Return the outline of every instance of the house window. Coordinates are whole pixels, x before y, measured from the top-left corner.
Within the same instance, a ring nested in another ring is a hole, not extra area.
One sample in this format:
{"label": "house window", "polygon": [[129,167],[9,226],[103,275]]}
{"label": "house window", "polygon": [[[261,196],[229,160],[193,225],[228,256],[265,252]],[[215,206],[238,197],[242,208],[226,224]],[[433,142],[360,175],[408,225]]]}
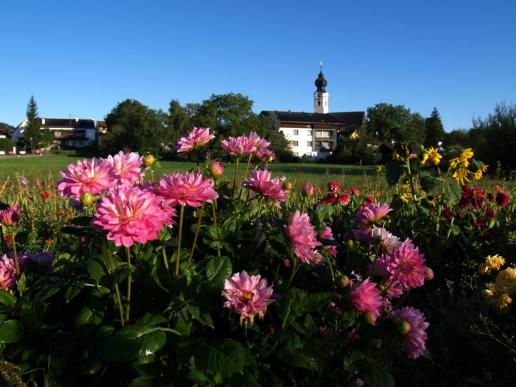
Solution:
{"label": "house window", "polygon": [[295,132],[292,134],[296,135],[299,135],[299,130],[296,129],[292,132]]}
{"label": "house window", "polygon": [[312,141],[308,141],[307,144],[308,147],[312,147],[313,143]]}
{"label": "house window", "polygon": [[289,141],[289,146],[293,147],[297,147],[298,145],[298,141]]}

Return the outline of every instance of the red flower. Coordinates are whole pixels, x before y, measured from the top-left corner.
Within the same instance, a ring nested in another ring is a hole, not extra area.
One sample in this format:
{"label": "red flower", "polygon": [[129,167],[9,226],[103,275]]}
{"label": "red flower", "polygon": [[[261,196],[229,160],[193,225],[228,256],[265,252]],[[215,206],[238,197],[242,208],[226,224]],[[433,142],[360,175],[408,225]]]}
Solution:
{"label": "red flower", "polygon": [[365,201],[368,203],[373,204],[374,202],[374,198],[373,196],[368,194],[368,195],[365,196]]}
{"label": "red flower", "polygon": [[508,206],[510,202],[510,197],[508,193],[503,191],[500,187],[497,186],[496,189],[497,190],[496,199],[495,199],[497,204],[500,208],[504,208]]}
{"label": "red flower", "polygon": [[49,199],[50,193],[47,191],[43,192],[41,194],[42,197],[45,201]]}
{"label": "red flower", "polygon": [[328,183],[328,188],[330,192],[336,192],[340,191],[340,183],[339,183],[336,181],[332,181]]}
{"label": "red flower", "polygon": [[448,208],[447,207],[443,209],[442,214],[443,218],[448,219],[452,217],[453,215],[452,211]]}
{"label": "red flower", "polygon": [[337,199],[338,203],[341,205],[345,205],[349,204],[350,200],[350,195],[348,194],[338,194]]}

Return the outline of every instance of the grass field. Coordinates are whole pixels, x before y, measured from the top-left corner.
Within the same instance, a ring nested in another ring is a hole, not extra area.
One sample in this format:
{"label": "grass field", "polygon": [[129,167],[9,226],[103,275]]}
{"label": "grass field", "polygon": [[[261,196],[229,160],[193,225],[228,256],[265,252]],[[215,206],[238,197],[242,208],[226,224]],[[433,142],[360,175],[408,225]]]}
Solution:
{"label": "grass field", "polygon": [[[280,163],[273,163],[269,168],[273,176],[283,176],[292,181],[303,183],[307,181],[317,184],[324,184],[331,180],[338,180],[348,185],[376,184],[378,179],[374,167],[366,166],[326,164]],[[22,175],[28,178],[53,176],[58,179],[60,170],[64,169],[68,164],[76,162],[79,158],[62,155],[46,155],[42,156],[8,157],[0,157],[0,181]],[[191,162],[171,161],[160,161],[158,168],[156,169],[157,173],[185,172],[195,167],[195,163]],[[233,177],[233,165],[225,162],[227,180]],[[239,173],[243,174],[246,164],[241,164]]]}

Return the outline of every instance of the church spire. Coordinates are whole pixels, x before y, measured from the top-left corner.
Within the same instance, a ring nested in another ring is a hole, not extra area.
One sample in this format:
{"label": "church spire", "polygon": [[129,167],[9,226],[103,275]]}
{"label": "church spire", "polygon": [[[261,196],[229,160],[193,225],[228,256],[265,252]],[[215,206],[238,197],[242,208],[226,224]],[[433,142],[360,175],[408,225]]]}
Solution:
{"label": "church spire", "polygon": [[314,94],[314,111],[317,113],[324,113],[324,114],[329,112],[329,93],[326,91],[327,81],[324,76],[322,69],[322,62],[320,62],[320,71],[318,76],[315,81],[315,85],[317,89]]}

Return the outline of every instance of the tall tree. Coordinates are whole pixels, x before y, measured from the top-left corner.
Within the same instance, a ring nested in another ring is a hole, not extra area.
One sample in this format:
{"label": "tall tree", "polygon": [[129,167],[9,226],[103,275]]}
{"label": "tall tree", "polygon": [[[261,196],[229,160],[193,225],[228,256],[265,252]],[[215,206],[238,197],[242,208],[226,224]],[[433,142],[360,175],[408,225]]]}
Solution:
{"label": "tall tree", "polygon": [[171,142],[175,143],[178,138],[184,133],[190,129],[191,115],[190,117],[189,113],[186,108],[182,107],[178,100],[171,100],[169,106],[168,115],[168,119],[167,128]]}
{"label": "tall tree", "polygon": [[116,105],[106,118],[108,129],[108,133],[103,137],[102,146],[105,151],[111,152],[115,152],[122,149],[133,151],[138,151],[142,153],[149,152],[159,153],[163,148],[171,145],[165,125],[167,117],[163,111],[155,111],[135,100],[128,99]]}
{"label": "tall tree", "polygon": [[394,105],[385,103],[381,103],[367,109],[368,119],[367,129],[369,134],[376,137],[381,141],[385,142],[389,142],[393,141],[420,144],[424,142],[424,121],[418,113],[413,113],[407,108],[402,105]]}
{"label": "tall tree", "polygon": [[38,115],[38,111],[37,104],[33,95],[31,97],[27,105],[26,116],[27,121],[23,133],[23,143],[32,150],[43,148],[47,146],[51,143],[52,139],[51,132],[47,129],[41,129],[41,121]]}
{"label": "tall tree", "polygon": [[440,141],[444,141],[445,136],[445,132],[443,126],[439,113],[435,107],[432,111],[431,116],[425,120],[425,139],[424,144],[427,148],[431,146],[436,147]]}

